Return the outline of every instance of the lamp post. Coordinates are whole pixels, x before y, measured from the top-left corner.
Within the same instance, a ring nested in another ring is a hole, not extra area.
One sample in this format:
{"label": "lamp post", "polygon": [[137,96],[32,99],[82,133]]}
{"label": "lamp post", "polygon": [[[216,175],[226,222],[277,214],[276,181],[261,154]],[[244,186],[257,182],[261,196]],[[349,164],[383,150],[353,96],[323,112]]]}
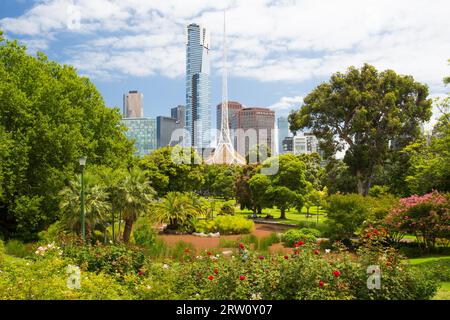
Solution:
{"label": "lamp post", "polygon": [[85,230],[85,218],[84,197],[84,169],[86,162],[87,158],[86,156],[82,156],[81,158],[80,156],[79,162],[81,170],[81,184],[80,205],[81,225],[81,232],[82,238],[84,243],[86,239]]}

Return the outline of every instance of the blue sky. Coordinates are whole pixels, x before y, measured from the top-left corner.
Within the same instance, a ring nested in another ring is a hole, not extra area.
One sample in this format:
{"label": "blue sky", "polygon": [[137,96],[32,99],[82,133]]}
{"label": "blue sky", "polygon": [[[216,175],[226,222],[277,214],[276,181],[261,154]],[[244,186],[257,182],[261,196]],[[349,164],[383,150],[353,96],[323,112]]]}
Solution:
{"label": "blue sky", "polygon": [[[122,93],[131,90],[138,90],[144,93],[145,116],[169,115],[169,108],[184,103],[185,26],[192,22],[204,24],[211,31],[212,107],[221,101],[220,60],[223,10],[227,9],[229,53],[229,98],[250,106],[272,107],[279,115],[285,115],[293,108],[297,109],[306,94],[336,71],[344,71],[350,65],[361,66],[365,61],[381,69],[391,68],[402,74],[411,74],[419,81],[427,83],[433,96],[443,95],[449,90],[442,85],[442,78],[450,73],[447,61],[450,56],[450,2],[442,0],[425,1],[413,0],[404,1],[310,0],[227,0],[223,1],[189,0],[1,0],[0,4],[0,27],[9,39],[18,39],[28,46],[30,52],[43,51],[53,60],[74,65],[81,74],[89,76],[103,95],[108,106],[122,106]],[[212,119],[215,124],[215,111]]]}

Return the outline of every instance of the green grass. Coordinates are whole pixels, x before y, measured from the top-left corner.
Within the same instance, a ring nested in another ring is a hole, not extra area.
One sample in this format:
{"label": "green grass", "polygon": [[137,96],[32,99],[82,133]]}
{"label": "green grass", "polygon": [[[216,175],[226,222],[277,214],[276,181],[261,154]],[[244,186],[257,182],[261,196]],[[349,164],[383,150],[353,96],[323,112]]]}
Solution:
{"label": "green grass", "polygon": [[426,256],[424,257],[408,259],[408,262],[412,265],[418,265],[424,263],[428,263],[433,261],[437,261],[441,260],[450,259],[450,256]]}
{"label": "green grass", "polygon": [[433,300],[450,300],[450,282],[441,282],[441,286],[438,290],[436,294],[433,298]]}
{"label": "green grass", "polygon": [[408,262],[413,266],[417,268],[423,268],[423,270],[432,270],[437,278],[441,280],[441,286],[436,294],[433,298],[433,300],[450,300],[450,275],[449,277],[450,269],[450,256],[443,256],[432,255],[428,256],[424,256],[424,257],[408,259]]}

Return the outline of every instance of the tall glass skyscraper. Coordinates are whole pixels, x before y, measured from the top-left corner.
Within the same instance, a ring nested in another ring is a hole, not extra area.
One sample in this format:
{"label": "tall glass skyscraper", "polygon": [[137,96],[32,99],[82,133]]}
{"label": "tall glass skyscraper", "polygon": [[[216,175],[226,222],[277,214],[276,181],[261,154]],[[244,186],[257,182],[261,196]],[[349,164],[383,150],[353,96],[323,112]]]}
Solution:
{"label": "tall glass skyscraper", "polygon": [[210,84],[210,69],[209,60],[210,38],[207,29],[197,24],[189,24],[187,28],[186,61],[186,107],[185,128],[190,135],[186,138],[186,144],[198,148],[205,148],[209,147],[211,139],[211,131]]}

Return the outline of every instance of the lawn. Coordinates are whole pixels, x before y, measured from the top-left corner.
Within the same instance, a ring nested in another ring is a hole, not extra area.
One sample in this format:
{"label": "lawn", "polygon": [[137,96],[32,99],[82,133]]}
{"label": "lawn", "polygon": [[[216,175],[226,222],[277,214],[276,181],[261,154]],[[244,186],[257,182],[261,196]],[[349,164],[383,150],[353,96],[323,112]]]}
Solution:
{"label": "lawn", "polygon": [[419,268],[428,268],[435,269],[436,273],[438,273],[441,280],[441,286],[436,294],[433,298],[435,300],[450,300],[450,267],[450,256],[426,256],[426,257],[407,259],[410,264]]}

